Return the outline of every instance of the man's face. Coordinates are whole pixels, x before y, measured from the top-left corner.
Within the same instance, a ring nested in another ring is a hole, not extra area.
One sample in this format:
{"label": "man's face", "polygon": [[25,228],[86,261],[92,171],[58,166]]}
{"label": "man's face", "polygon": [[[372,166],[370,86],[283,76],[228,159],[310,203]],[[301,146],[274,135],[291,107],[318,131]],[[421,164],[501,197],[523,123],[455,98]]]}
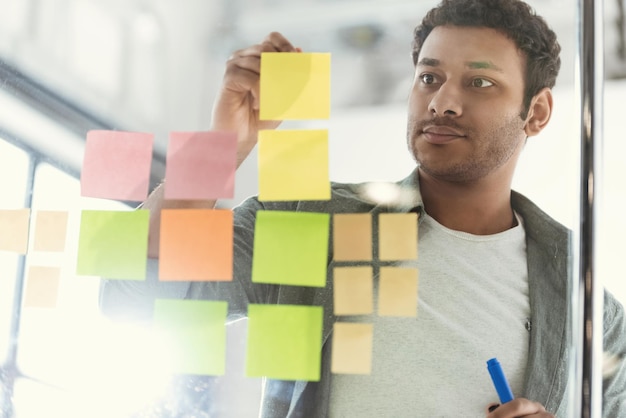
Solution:
{"label": "man's face", "polygon": [[526,136],[524,130],[525,121],[520,118],[523,100],[525,59],[512,40],[492,29],[450,26],[435,27],[426,39],[420,52],[409,102],[407,139],[409,147],[424,173],[443,180],[459,182],[475,181],[508,164],[515,164]]}

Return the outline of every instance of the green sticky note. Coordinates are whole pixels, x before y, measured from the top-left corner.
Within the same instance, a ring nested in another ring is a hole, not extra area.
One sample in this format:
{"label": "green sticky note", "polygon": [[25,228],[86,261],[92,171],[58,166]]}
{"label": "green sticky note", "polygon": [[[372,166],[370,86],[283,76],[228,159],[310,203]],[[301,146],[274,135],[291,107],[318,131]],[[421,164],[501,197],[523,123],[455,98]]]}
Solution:
{"label": "green sticky note", "polygon": [[149,210],[121,211],[104,211],[86,210],[82,212],[79,235],[77,263],[77,275],[92,275],[115,279],[144,280],[146,273],[148,234]]}
{"label": "green sticky note", "polygon": [[292,120],[315,119],[328,119],[330,115],[330,88],[331,58],[329,53],[284,53],[269,52],[261,54],[260,80],[260,119],[265,120]]}
{"label": "green sticky note", "polygon": [[266,201],[305,200],[328,200],[331,196],[331,191],[329,175],[329,163],[328,130],[261,130],[259,134],[258,173],[259,181],[259,200]]}
{"label": "green sticky note", "polygon": [[258,283],[267,283],[317,287],[324,287],[326,283],[330,215],[322,213],[274,211],[258,211],[256,216],[252,268],[252,281]]}
{"label": "green sticky note", "polygon": [[322,335],[323,319],[323,308],[318,306],[269,305],[250,304],[248,308],[248,329],[246,375],[250,377],[265,377],[284,380],[294,380],[319,381],[320,377]]}
{"label": "green sticky note", "polygon": [[226,301],[176,300],[156,299],[155,303],[154,316],[154,324],[164,338],[165,354],[168,358],[164,360],[164,364],[168,365],[173,373],[217,376],[225,374],[226,332],[226,321],[228,306]]}

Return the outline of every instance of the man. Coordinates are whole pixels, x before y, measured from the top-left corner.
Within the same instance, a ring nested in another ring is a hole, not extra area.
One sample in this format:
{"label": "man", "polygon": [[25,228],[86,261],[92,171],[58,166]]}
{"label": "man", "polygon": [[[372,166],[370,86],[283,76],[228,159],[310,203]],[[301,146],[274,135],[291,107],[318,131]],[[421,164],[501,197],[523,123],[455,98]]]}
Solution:
{"label": "man", "polygon": [[[260,202],[254,197],[235,209],[235,283],[178,283],[163,293],[157,286],[139,291],[120,281],[106,283],[102,292],[103,310],[113,312],[127,297],[148,305],[151,297],[166,294],[189,298],[227,300],[232,314],[245,314],[247,303],[307,304],[325,307],[321,382],[269,382],[265,391],[263,414],[269,417],[375,416],[464,417],[567,417],[571,329],[568,325],[569,232],[524,197],[511,191],[511,182],[519,156],[528,137],[539,134],[550,120],[553,104],[551,91],[560,67],[559,46],[552,30],[524,3],[517,0],[446,0],[429,12],[415,32],[413,51],[415,71],[408,107],[407,144],[417,163],[416,171],[398,184],[416,195],[409,206],[395,207],[372,203],[362,197],[359,185],[334,184],[331,201],[287,202]],[[373,315],[353,319],[374,324],[374,363],[371,377],[331,374],[329,366],[333,324],[332,271],[337,264],[329,250],[328,285],[323,289],[251,284],[250,275],[255,214],[259,210],[274,210],[337,213],[372,213],[374,221],[383,212],[416,212],[419,216],[419,314],[417,318],[386,318]],[[279,123],[258,120],[260,55],[264,52],[293,52],[300,51],[279,33],[271,33],[262,43],[236,52],[229,60],[213,114],[213,129],[239,132],[238,163],[242,162],[256,144],[259,129],[275,129]],[[626,325],[622,306],[608,293],[605,299],[604,348],[615,353],[626,353]],[[626,369],[623,364],[604,383],[604,417],[626,417]],[[214,202],[188,202],[164,201],[159,187],[144,205],[151,211],[150,255],[157,258],[161,208],[214,207]],[[494,402],[494,391],[486,375],[485,360],[497,356],[505,365],[516,400],[500,405]]]}

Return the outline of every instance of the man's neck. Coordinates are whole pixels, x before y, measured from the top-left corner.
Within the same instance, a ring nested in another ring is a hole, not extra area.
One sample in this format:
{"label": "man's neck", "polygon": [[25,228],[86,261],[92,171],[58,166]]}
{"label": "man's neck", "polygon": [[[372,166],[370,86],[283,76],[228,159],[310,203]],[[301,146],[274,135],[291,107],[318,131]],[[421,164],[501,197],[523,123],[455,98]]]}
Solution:
{"label": "man's neck", "polygon": [[420,172],[420,190],[426,212],[438,222],[448,228],[477,235],[489,235],[505,231],[516,225],[515,217],[510,203],[511,185],[510,178],[493,176],[474,182],[454,182],[442,181]]}

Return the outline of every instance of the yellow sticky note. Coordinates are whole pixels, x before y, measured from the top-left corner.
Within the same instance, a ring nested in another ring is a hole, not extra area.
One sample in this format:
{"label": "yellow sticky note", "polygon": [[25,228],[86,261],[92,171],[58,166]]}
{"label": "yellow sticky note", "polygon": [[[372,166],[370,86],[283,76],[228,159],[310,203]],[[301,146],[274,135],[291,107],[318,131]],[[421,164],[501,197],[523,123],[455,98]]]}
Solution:
{"label": "yellow sticky note", "polygon": [[328,130],[261,130],[259,134],[259,200],[266,201],[315,200],[329,200],[330,196]]}
{"label": "yellow sticky note", "polygon": [[24,296],[24,307],[52,308],[56,307],[60,277],[60,270],[58,267],[36,266],[31,266],[28,272]]}
{"label": "yellow sticky note", "polygon": [[15,210],[0,210],[0,251],[6,251],[21,254],[25,254],[27,250],[30,212],[30,209],[17,209]]}
{"label": "yellow sticky note", "polygon": [[269,52],[261,54],[260,83],[260,120],[293,120],[316,119],[328,119],[330,115],[330,53],[273,53]]}
{"label": "yellow sticky note", "polygon": [[333,272],[334,276],[333,284],[334,310],[334,315],[362,315],[371,314],[373,310],[373,270],[371,266],[360,266],[356,267],[336,267]]}
{"label": "yellow sticky note", "polygon": [[64,211],[42,211],[36,211],[33,249],[36,251],[61,252],[65,249],[66,238],[68,218],[68,212]]}
{"label": "yellow sticky note", "polygon": [[418,283],[418,272],[416,268],[386,267],[381,267],[380,274],[378,301],[378,315],[383,316],[412,317],[417,317]]}
{"label": "yellow sticky note", "polygon": [[372,258],[372,217],[368,212],[361,214],[337,214],[333,215],[333,247],[334,259],[338,261],[370,261]]}
{"label": "yellow sticky note", "polygon": [[418,226],[416,213],[384,213],[379,215],[378,219],[379,225],[379,258],[386,261],[397,260],[413,260],[417,259]]}
{"label": "yellow sticky note", "polygon": [[373,324],[351,323],[340,323],[338,322],[334,324],[332,347],[331,368],[331,373],[350,374],[360,374],[367,375],[371,374],[372,360],[373,336]]}

